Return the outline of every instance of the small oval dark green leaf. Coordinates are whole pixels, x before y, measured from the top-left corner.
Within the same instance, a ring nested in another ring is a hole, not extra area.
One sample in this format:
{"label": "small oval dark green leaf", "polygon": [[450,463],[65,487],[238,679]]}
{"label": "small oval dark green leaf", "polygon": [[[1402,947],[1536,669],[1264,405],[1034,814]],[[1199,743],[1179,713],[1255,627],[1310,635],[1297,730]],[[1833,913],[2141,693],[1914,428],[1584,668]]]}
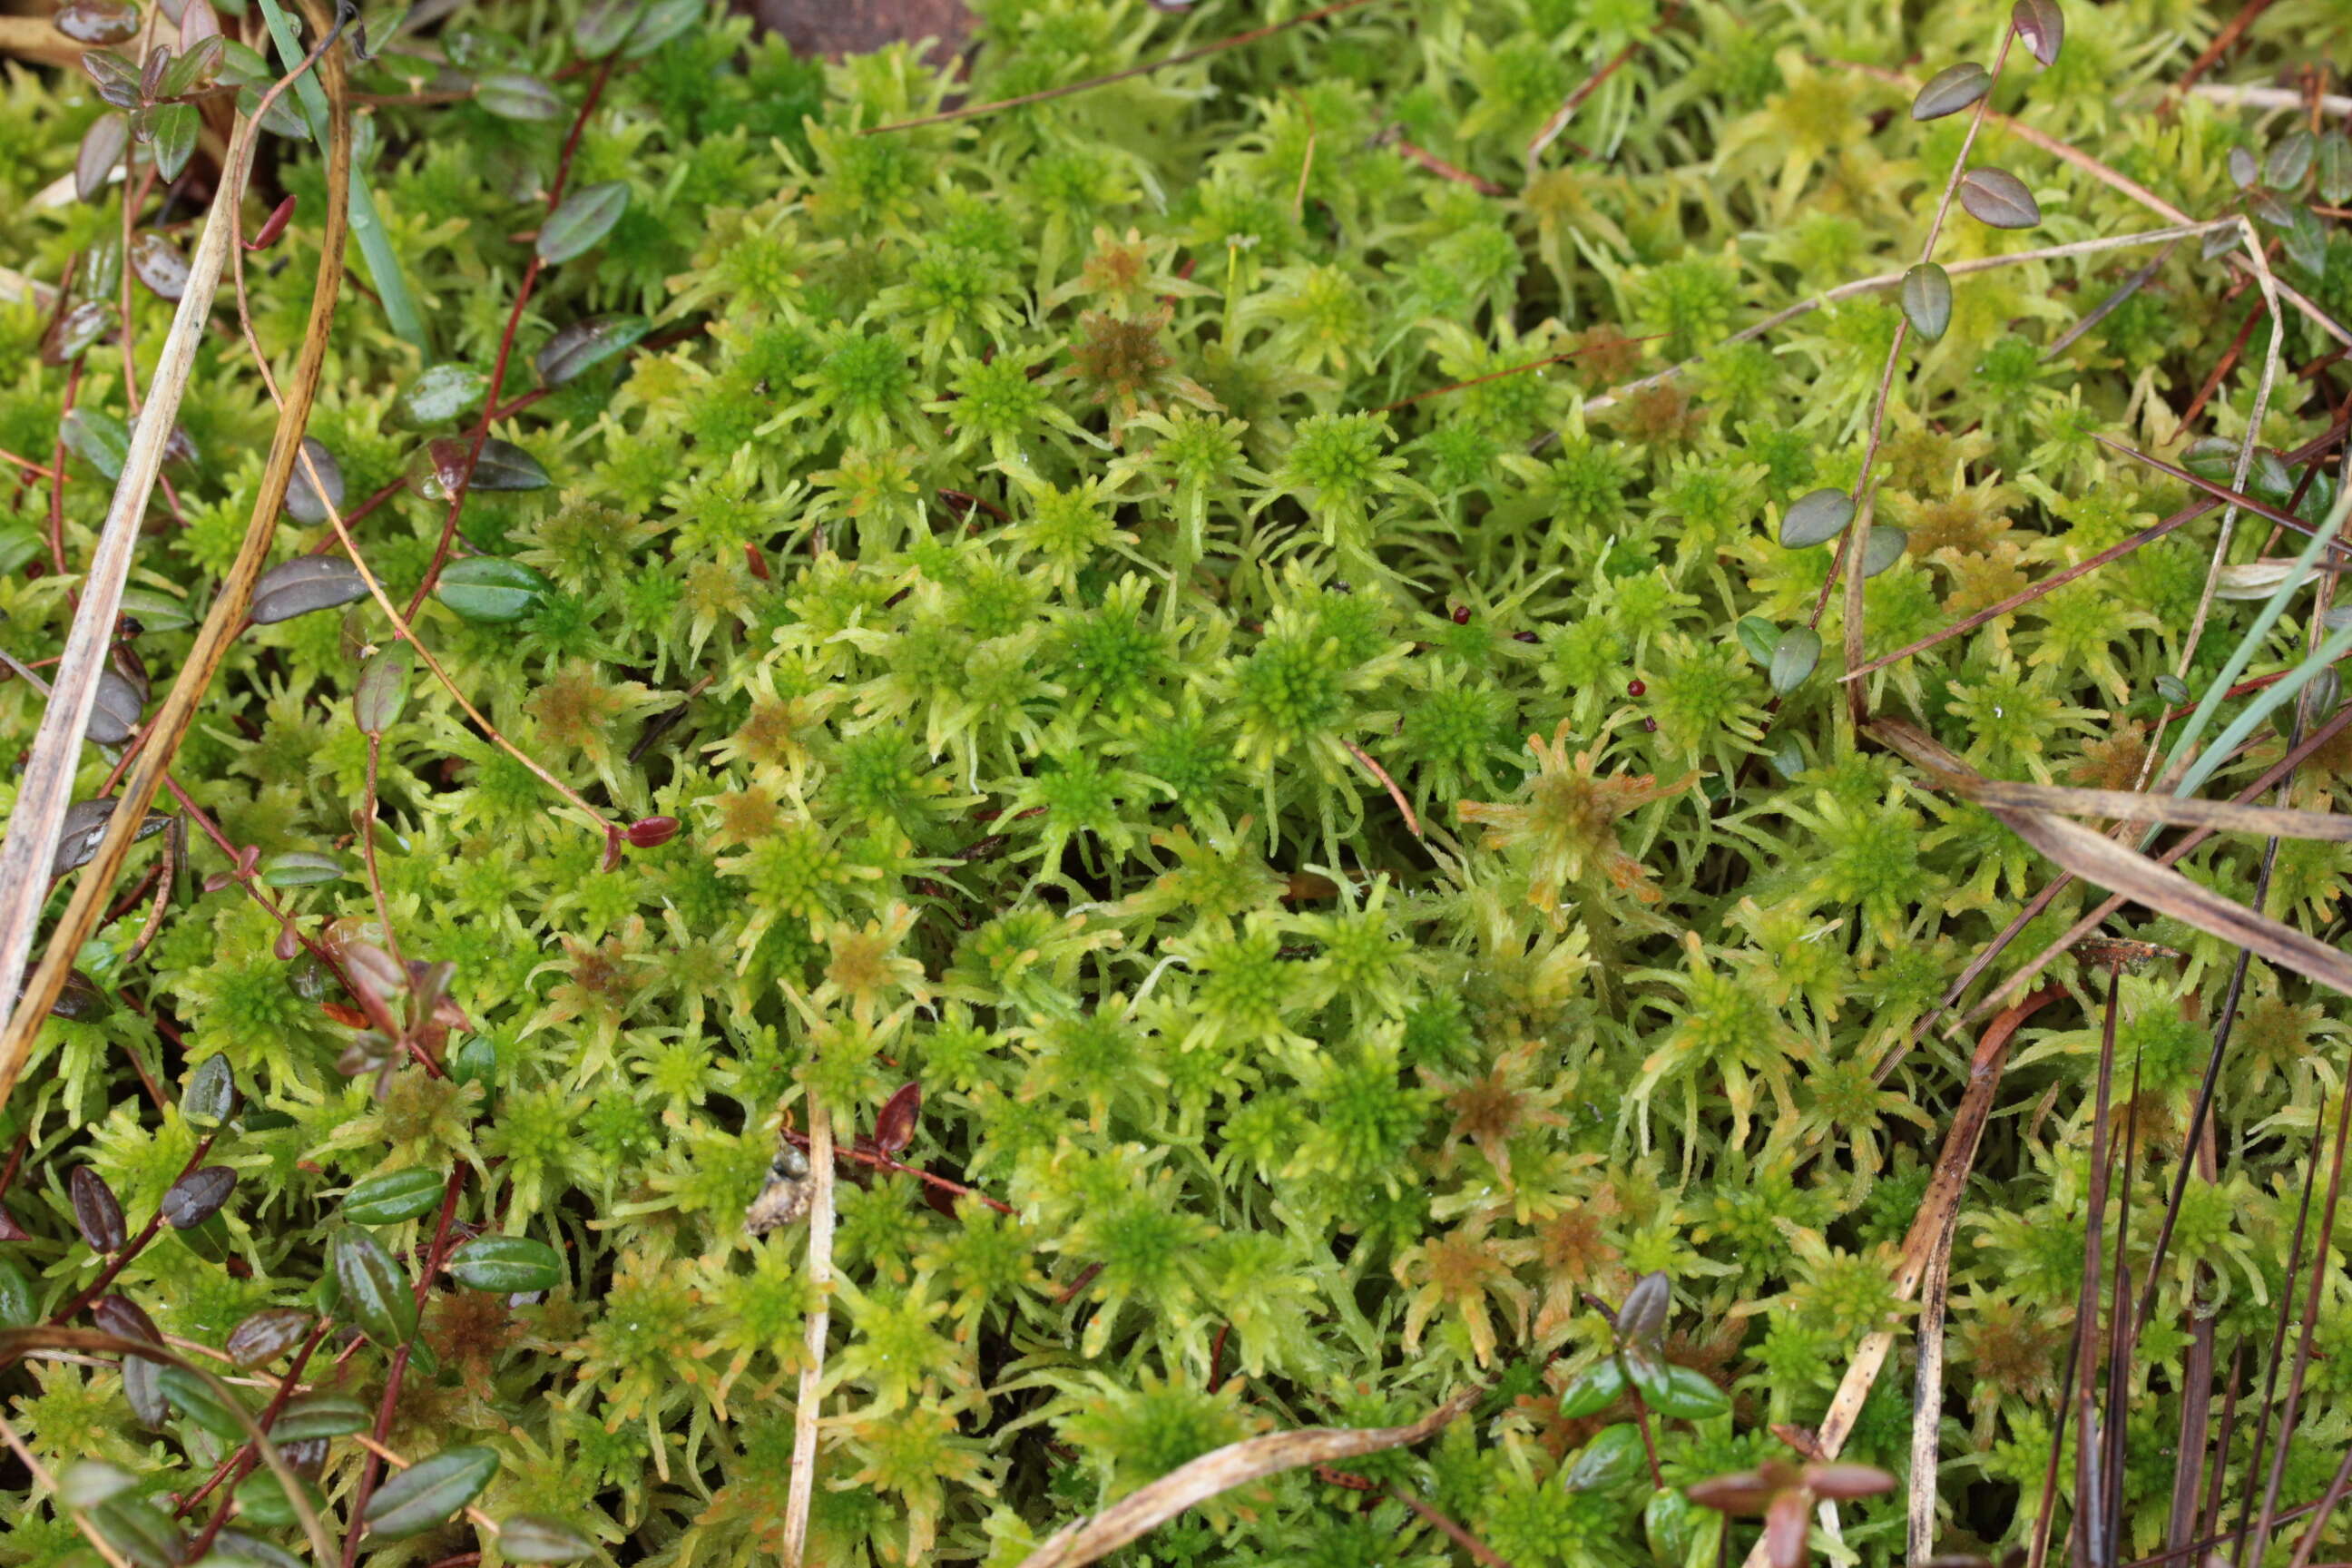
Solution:
{"label": "small oval dark green leaf", "polygon": [[91,123],[79,145],[74,168],[77,198],[85,203],[96,201],[106,191],[113,170],[120,164],[130,140],[129,120],[120,112],[108,112]]}
{"label": "small oval dark green leaf", "polygon": [[1924,262],[1907,270],[1901,287],[1901,306],[1913,330],[1929,342],[1939,341],[1948,328],[1952,310],[1952,289],[1947,270],[1934,262]]}
{"label": "small oval dark green leaf", "polygon": [[404,713],[408,693],[408,677],[414,656],[412,646],[404,640],[383,647],[366,660],[356,684],[353,700],[354,719],[363,733],[381,735],[394,726]]}
{"label": "small oval dark green leaf", "polygon": [[267,886],[274,888],[290,888],[317,885],[341,879],[348,874],[341,861],[331,855],[308,851],[288,851],[270,857],[261,864],[259,879]]}
{"label": "small oval dark green leaf", "polygon": [[[328,521],[331,507],[339,513],[345,499],[344,479],[338,461],[331,450],[315,438],[305,437],[299,448],[306,460],[295,463],[286,496],[285,512],[298,523],[314,525]],[[317,469],[318,484],[312,485],[310,469]]]}
{"label": "small oval dark green leaf", "polygon": [[462,618],[478,623],[498,624],[520,620],[538,608],[553,587],[542,574],[520,562],[500,557],[476,556],[452,563],[443,574],[435,595]]}
{"label": "small oval dark green leaf", "polygon": [[625,181],[615,181],[585,186],[567,195],[541,229],[536,247],[541,261],[557,265],[588,252],[602,241],[625,212],[630,200],[630,188]]}
{"label": "small oval dark green leaf", "polygon": [[1879,522],[1874,525],[1864,543],[1863,553],[1863,575],[1866,581],[1891,568],[1907,551],[1908,538],[1906,530]]}
{"label": "small oval dark green leaf", "polygon": [[1855,512],[1852,498],[1840,489],[1825,488],[1814,490],[1792,502],[1782,518],[1778,541],[1784,548],[1800,549],[1814,547],[1836,538],[1849,525]]}
{"label": "small oval dark green leaf", "polygon": [[369,1430],[374,1415],[369,1406],[352,1397],[313,1393],[289,1399],[270,1428],[272,1437],[282,1444],[334,1437]]}
{"label": "small oval dark green leaf", "polygon": [[223,1438],[242,1440],[246,1431],[236,1406],[206,1382],[184,1367],[166,1364],[161,1367],[157,1379],[168,1402],[194,1424]]}
{"label": "small oval dark green leaf", "polygon": [[1601,1429],[1562,1470],[1561,1484],[1570,1492],[1619,1493],[1645,1474],[1646,1467],[1645,1449],[1637,1426],[1632,1423],[1619,1423]]}
{"label": "small oval dark green leaf", "polygon": [[293,1350],[309,1332],[315,1320],[312,1314],[295,1308],[269,1308],[247,1315],[232,1329],[224,1347],[234,1365],[249,1370],[265,1364]]}
{"label": "small oval dark green leaf", "polygon": [[407,1279],[383,1247],[366,1232],[348,1226],[336,1233],[332,1247],[335,1277],[341,1294],[341,1308],[370,1339],[387,1350],[399,1347],[413,1339],[417,1322],[417,1305]]}
{"label": "small oval dark green leaf", "polygon": [[2022,229],[2033,226],[2041,221],[2040,208],[2030,190],[2017,177],[2000,168],[1987,166],[1971,169],[1961,179],[1958,191],[1960,202],[1970,214],[1990,226],[2006,229]]}
{"label": "small oval dark green leaf", "polygon": [[180,1178],[165,1194],[159,1205],[164,1219],[176,1230],[191,1230],[219,1212],[232,1196],[237,1184],[236,1173],[225,1166],[203,1166]]}
{"label": "small oval dark green leaf", "polygon": [[119,479],[127,458],[130,440],[129,429],[122,420],[99,408],[78,406],[66,412],[59,424],[59,438],[68,450],[108,479]]}
{"label": "small oval dark green leaf", "polygon": [[373,1175],[348,1190],[341,1203],[342,1216],[351,1223],[372,1226],[392,1225],[414,1219],[432,1211],[441,1200],[446,1180],[446,1175],[419,1166]]}
{"label": "small oval dark green leaf", "polygon": [[1775,649],[1769,667],[1769,683],[1776,695],[1785,696],[1796,689],[1811,674],[1819,660],[1822,645],[1818,633],[1808,627],[1795,626],[1784,633]]}
{"label": "small oval dark green leaf", "polygon": [[537,78],[520,73],[503,72],[485,76],[476,84],[475,98],[484,110],[498,118],[520,121],[546,121],[562,117],[566,106],[553,89]]}
{"label": "small oval dark green leaf", "polygon": [[542,382],[549,386],[562,386],[600,363],[624,353],[643,339],[651,327],[647,318],[633,314],[614,314],[592,318],[561,328],[535,357],[534,365]]}
{"label": "small oval dark green leaf", "polygon": [[110,1253],[124,1245],[126,1233],[123,1211],[111,1187],[95,1170],[86,1165],[75,1167],[68,1177],[68,1195],[77,1227],[86,1244],[100,1253]]}
{"label": "small oval dark green leaf", "polygon": [[562,1522],[541,1515],[513,1515],[499,1522],[499,1547],[500,1554],[511,1562],[531,1563],[566,1563],[593,1555],[595,1548],[589,1540]]}
{"label": "small oval dark green leaf", "polygon": [[522,1236],[482,1236],[462,1245],[451,1257],[446,1267],[453,1277],[467,1288],[504,1294],[552,1289],[565,1282],[562,1257],[548,1244]]}
{"label": "small oval dark green leaf", "polygon": [[2265,162],[2263,180],[2273,190],[2290,194],[2298,189],[2310,171],[2315,159],[2316,141],[2308,128],[2297,127],[2272,147]]}
{"label": "small oval dark green leaf", "polygon": [[264,573],[256,584],[250,612],[251,620],[259,625],[268,625],[352,603],[367,595],[366,584],[354,565],[342,556],[302,555],[286,561]]}
{"label": "small oval dark green leaf", "polygon": [[464,363],[446,363],[427,367],[400,397],[394,412],[411,428],[450,423],[479,407],[488,394],[488,377],[484,373]]}
{"label": "small oval dark green leaf", "polygon": [[362,1517],[373,1535],[393,1539],[417,1533],[452,1521],[484,1489],[499,1467],[497,1452],[485,1447],[469,1446],[449,1449],[415,1464],[383,1483],[371,1499]]}
{"label": "small oval dark green leaf", "polygon": [[1617,1356],[1609,1355],[1576,1377],[1562,1394],[1559,1414],[1570,1419],[1591,1416],[1611,1406],[1626,1393],[1626,1376]]}
{"label": "small oval dark green leaf", "polygon": [[1916,94],[1911,110],[1913,120],[1920,121],[1931,121],[1965,110],[1985,96],[1991,84],[1991,77],[1983,66],[1972,61],[1951,66],[1928,80]]}
{"label": "small oval dark green leaf", "polygon": [[192,1126],[206,1131],[225,1124],[234,1107],[236,1097],[234,1071],[225,1055],[215,1053],[201,1059],[192,1070],[181,1100],[182,1117]]}

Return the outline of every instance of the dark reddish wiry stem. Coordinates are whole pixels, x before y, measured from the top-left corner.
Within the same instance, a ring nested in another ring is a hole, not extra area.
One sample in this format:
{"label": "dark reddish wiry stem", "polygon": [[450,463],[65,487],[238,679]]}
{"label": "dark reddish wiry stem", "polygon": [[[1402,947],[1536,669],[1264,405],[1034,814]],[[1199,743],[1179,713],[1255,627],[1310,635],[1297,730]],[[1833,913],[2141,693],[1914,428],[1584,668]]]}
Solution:
{"label": "dark reddish wiry stem", "polygon": [[1424,391],[1369,411],[1374,414],[1385,414],[1409,406],[1421,401],[1490,382],[1526,374],[1553,364],[1578,358],[1606,346],[1612,349],[1654,341],[1663,334],[1649,334],[1641,337],[1613,340],[1607,344],[1591,344],[1541,358],[1527,363],[1493,372]]}
{"label": "dark reddish wiry stem", "polygon": [[[454,1165],[447,1179],[438,1216],[424,1267],[412,1289],[420,1311],[440,1268],[467,1167],[461,1163]],[[352,1527],[344,1541],[341,1568],[353,1568],[359,1550],[365,1511],[382,1474],[383,1459],[372,1450],[364,1461],[352,1507]],[[413,1337],[394,1351],[373,1429],[373,1441],[380,1446],[386,1442],[415,1341]]]}
{"label": "dark reddish wiry stem", "polygon": [[[444,524],[427,568],[407,605],[403,620],[413,622],[446,565],[456,539],[459,518],[481,453],[496,416],[519,328],[545,264],[535,247],[502,333],[483,411],[470,437],[466,458],[450,488],[450,499]],[[613,58],[608,56],[600,65],[562,148],[546,206],[551,216],[560,205],[585,125],[597,106],[612,70]]]}
{"label": "dark reddish wiry stem", "polygon": [[[904,1163],[877,1152],[835,1142],[835,1151],[836,1160],[849,1161],[888,1173],[909,1174],[924,1184],[959,1196],[969,1196],[1000,1214],[1014,1215],[1013,1206],[965,1184]],[[808,1134],[788,1130],[783,1136],[794,1146],[804,1151],[809,1147]]]}
{"label": "dark reddish wiry stem", "polygon": [[2185,92],[2232,47],[2251,24],[2269,7],[2273,0],[2248,0],[2248,4],[2231,20],[2191,64],[2171,89],[2173,93]]}
{"label": "dark reddish wiry stem", "polygon": [[1490,197],[1502,197],[1510,194],[1505,186],[1460,168],[1419,146],[1398,131],[1384,135],[1383,143],[1408,160],[1442,178],[1465,185]]}

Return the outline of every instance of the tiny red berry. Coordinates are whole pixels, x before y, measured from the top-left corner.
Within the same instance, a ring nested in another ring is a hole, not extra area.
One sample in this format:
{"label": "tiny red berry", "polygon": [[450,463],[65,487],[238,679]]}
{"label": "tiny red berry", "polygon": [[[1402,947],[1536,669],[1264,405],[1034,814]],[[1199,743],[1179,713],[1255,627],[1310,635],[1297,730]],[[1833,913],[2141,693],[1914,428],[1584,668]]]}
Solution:
{"label": "tiny red berry", "polygon": [[1467,605],[1456,605],[1452,612],[1452,620],[1456,626],[1467,625],[1472,617],[1472,612]]}
{"label": "tiny red berry", "polygon": [[651,848],[668,842],[679,831],[680,824],[677,818],[667,816],[654,816],[635,822],[626,829],[625,836],[631,845],[639,848]]}
{"label": "tiny red berry", "polygon": [[1653,718],[1645,718],[1643,721],[1643,727],[1645,732],[1655,732],[1658,728],[1658,722]]}
{"label": "tiny red berry", "polygon": [[1627,689],[1629,697],[1638,699],[1643,696],[1646,691],[1646,687],[1644,682],[1638,678],[1629,682]]}
{"label": "tiny red berry", "polygon": [[1515,640],[1524,643],[1532,644],[1538,643],[1540,639],[1538,634],[1532,631],[1523,630],[1514,634]]}

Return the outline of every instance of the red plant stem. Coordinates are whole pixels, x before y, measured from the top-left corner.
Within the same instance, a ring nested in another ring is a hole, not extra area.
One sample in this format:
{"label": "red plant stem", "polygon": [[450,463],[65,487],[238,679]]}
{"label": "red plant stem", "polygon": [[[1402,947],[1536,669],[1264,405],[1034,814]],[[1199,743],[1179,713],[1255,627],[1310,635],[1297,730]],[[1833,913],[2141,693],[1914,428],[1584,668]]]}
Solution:
{"label": "red plant stem", "polygon": [[[412,622],[436,584],[453,548],[459,519],[482,450],[488,439],[512,354],[516,335],[545,263],[534,247],[502,333],[483,411],[472,433],[464,464],[450,489],[450,500],[444,524],[427,569],[408,603],[403,619]],[[608,56],[601,64],[563,145],[546,205],[551,216],[560,205],[585,125],[597,106],[612,70],[613,58]]]}
{"label": "red plant stem", "polygon": [[1509,195],[1507,188],[1495,182],[1475,174],[1442,159],[1413,142],[1400,132],[1387,138],[1386,144],[1402,156],[1442,178],[1468,186],[1485,196],[1500,197]]}
{"label": "red plant stem", "polygon": [[[835,1152],[836,1160],[846,1160],[889,1173],[910,1174],[926,1184],[961,1196],[969,1196],[998,1213],[1011,1215],[1016,1212],[1012,1206],[965,1184],[901,1163],[886,1155],[836,1142]],[[809,1145],[807,1133],[787,1130],[784,1136],[793,1146],[805,1152]]]}
{"label": "red plant stem", "polygon": [[[445,1193],[425,1267],[413,1288],[420,1310],[439,1267],[464,1181],[466,1167],[461,1162],[453,1166],[445,1187]],[[341,1568],[353,1568],[358,1554],[366,1509],[381,1477],[383,1460],[372,1450],[365,1459],[351,1509],[352,1527],[344,1541]],[[414,1337],[394,1352],[372,1434],[377,1446],[386,1443],[414,1342]]]}
{"label": "red plant stem", "polygon": [[73,408],[80,382],[83,361],[77,357],[69,370],[59,410],[60,431],[53,450],[49,512],[49,548],[54,569],[62,575],[67,572],[63,538],[65,466],[67,452],[62,432],[65,417]]}
{"label": "red plant stem", "polygon": [[[1374,415],[1393,412],[1421,401],[1496,380],[1521,374],[1584,355],[1604,345],[1589,344],[1580,348],[1548,356],[1527,363],[1504,369],[1424,391],[1369,411]],[[1653,341],[1664,334],[1649,334],[1639,337],[1615,340],[1605,345],[1613,349]]]}
{"label": "red plant stem", "polygon": [[15,465],[31,476],[54,481],[59,477],[49,468],[42,467],[32,459],[25,458],[5,448],[0,448],[0,461]]}
{"label": "red plant stem", "polygon": [[[1853,668],[1839,679],[1850,681],[1924,651],[1949,638],[1968,633],[2158,539],[2217,509],[2221,503],[2219,499],[2205,494],[2174,515],[2032,585],[1945,628]],[[2308,461],[2345,437],[2348,424],[2340,420],[2323,434],[2288,456],[2289,464]]]}
{"label": "red plant stem", "polygon": [[2215,37],[2170,89],[2173,94],[2184,92],[2191,86],[2231,47],[2252,22],[2272,4],[2273,0],[2248,0],[2247,4]]}
{"label": "red plant stem", "polygon": [[[299,1386],[309,1360],[331,1329],[331,1320],[322,1318],[296,1352],[276,1391],[257,1418],[257,1425],[266,1433]],[[210,1478],[174,1508],[175,1516],[184,1516],[234,1473],[234,1479],[241,1480],[257,1463],[257,1451],[249,1441],[218,1465]],[[224,1500],[192,1545],[188,1554],[191,1561],[200,1561],[227,1517],[229,1500]]]}
{"label": "red plant stem", "polygon": [[2267,312],[2267,300],[2258,299],[2219,362],[2215,365],[2181,416],[2179,423],[2183,429],[2195,422],[2210,398],[2239,360],[2254,327]]}
{"label": "red plant stem", "polygon": [[1100,1262],[1087,1265],[1070,1284],[1056,1294],[1054,1300],[1056,1305],[1066,1304],[1072,1300],[1097,1278],[1105,1267]]}
{"label": "red plant stem", "polygon": [[0,1167],[0,1194],[5,1194],[12,1185],[27,1151],[31,1135],[28,1131],[20,1134],[12,1147],[5,1165]]}

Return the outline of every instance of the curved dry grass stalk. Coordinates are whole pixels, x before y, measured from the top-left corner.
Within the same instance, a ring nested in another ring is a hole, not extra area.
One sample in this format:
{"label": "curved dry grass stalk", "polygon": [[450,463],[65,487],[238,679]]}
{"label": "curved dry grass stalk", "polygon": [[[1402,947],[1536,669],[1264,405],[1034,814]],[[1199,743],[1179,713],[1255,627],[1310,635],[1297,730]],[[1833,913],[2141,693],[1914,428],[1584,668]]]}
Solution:
{"label": "curved dry grass stalk", "polygon": [[[0,996],[16,996],[0,1039],[0,1102],[13,1089],[83,941],[93,927],[183,737],[244,618],[275,531],[324,364],[341,281],[352,163],[341,59],[330,49],[318,58],[336,109],[319,274],[302,349],[240,549],[171,689],[147,726],[148,739],[120,794],[106,836],[82,871],[40,963],[16,995],[47,890],[47,879],[135,541],[224,268],[258,130],[252,121],[240,124],[192,265],[192,275],[160,358],[109,515],[0,853]],[[331,37],[331,26],[313,0],[310,18],[321,39]]]}
{"label": "curved dry grass stalk", "polygon": [[1466,1411],[1484,1390],[1483,1384],[1463,1390],[1419,1421],[1405,1426],[1383,1428],[1306,1428],[1242,1440],[1205,1454],[1093,1515],[1064,1526],[1023,1561],[1020,1568],[1083,1568],[1198,1504],[1257,1479],[1311,1465],[1327,1464],[1424,1441]]}

